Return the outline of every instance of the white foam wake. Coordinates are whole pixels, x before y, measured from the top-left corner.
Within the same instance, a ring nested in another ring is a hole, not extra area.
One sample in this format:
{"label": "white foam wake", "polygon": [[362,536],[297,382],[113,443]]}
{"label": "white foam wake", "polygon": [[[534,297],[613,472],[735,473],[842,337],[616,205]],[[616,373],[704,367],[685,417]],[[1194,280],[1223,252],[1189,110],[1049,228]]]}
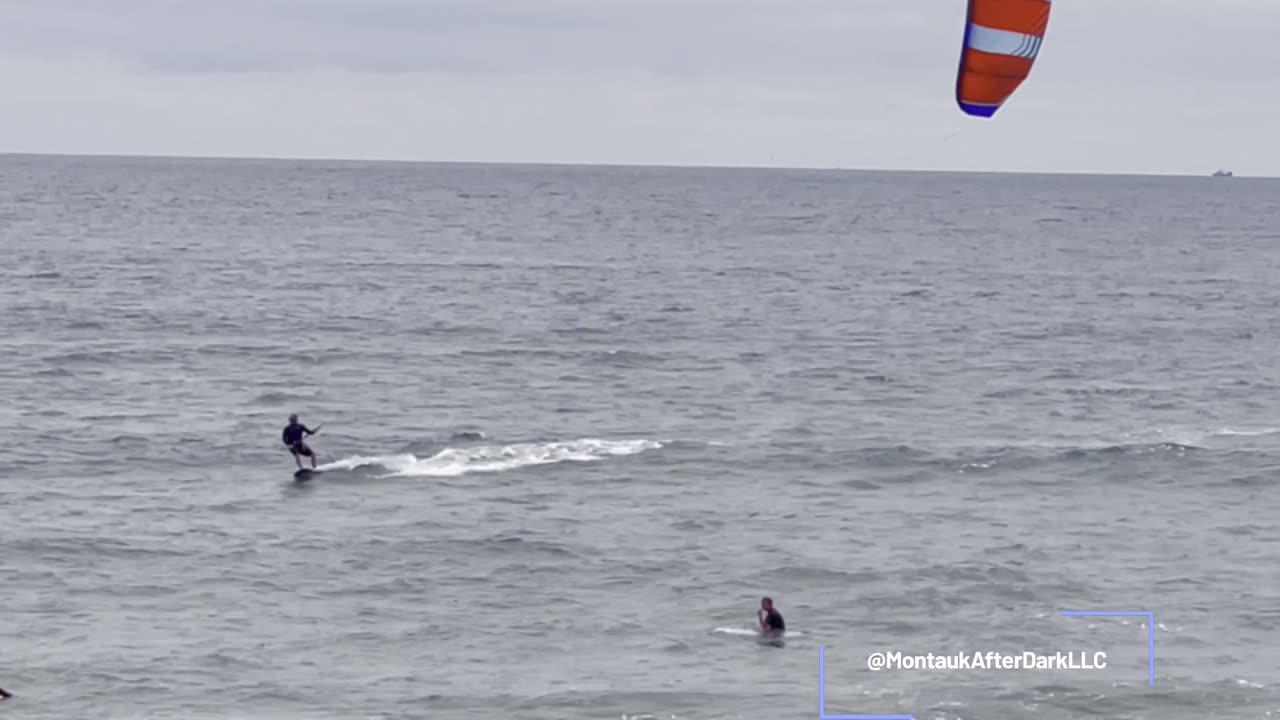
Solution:
{"label": "white foam wake", "polygon": [[[760,633],[758,629],[754,628],[728,627],[717,627],[712,630],[713,633],[750,637],[759,637]],[[786,637],[791,638],[803,636],[803,633],[793,630],[786,630]]]}
{"label": "white foam wake", "polygon": [[661,443],[649,440],[608,441],[588,438],[564,442],[526,443],[501,446],[484,446],[464,448],[448,448],[430,457],[421,459],[411,454],[384,456],[354,456],[320,466],[320,470],[350,470],[361,467],[378,466],[391,471],[385,476],[419,477],[428,476],[454,476],[478,472],[500,472],[530,466],[564,462],[586,462],[602,460],[608,457],[630,455],[662,447]]}

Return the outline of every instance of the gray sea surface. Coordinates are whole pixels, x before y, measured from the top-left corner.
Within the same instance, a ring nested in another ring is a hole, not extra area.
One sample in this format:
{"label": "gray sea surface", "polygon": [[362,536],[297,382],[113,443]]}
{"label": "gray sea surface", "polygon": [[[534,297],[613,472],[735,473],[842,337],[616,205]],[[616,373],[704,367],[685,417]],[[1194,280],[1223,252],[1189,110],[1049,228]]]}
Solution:
{"label": "gray sea surface", "polygon": [[[1268,718],[1280,710],[1280,551],[1275,524],[1280,458],[1280,181],[1240,179],[610,168],[0,156],[0,685],[15,695],[0,705],[2,718],[470,718],[674,720],[817,718],[821,686],[827,714],[902,714],[930,720]],[[872,653],[1066,653],[1099,669],[867,668]],[[300,483],[279,435],[290,411],[310,426],[323,473]],[[761,595],[773,596],[790,629],[784,645],[760,642],[753,631]],[[1145,616],[1063,616],[1064,611],[1153,611],[1154,633]]]}

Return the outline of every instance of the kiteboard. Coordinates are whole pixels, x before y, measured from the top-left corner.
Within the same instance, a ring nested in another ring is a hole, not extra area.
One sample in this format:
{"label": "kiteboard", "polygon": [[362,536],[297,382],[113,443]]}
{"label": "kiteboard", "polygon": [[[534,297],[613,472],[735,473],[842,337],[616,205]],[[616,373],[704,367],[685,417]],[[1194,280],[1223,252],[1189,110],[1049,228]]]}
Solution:
{"label": "kiteboard", "polygon": [[324,471],[309,469],[299,469],[294,474],[295,479],[301,481],[310,479],[314,476],[319,474]]}

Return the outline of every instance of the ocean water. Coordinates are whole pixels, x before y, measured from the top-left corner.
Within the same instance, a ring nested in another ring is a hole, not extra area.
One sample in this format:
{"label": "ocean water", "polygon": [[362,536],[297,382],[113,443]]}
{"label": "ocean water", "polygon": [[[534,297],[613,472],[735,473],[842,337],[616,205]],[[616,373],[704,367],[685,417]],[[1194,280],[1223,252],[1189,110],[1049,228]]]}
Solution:
{"label": "ocean water", "polygon": [[[825,712],[926,718],[1268,718],[1280,710],[1280,549],[1275,528],[1280,444],[1280,183],[1268,180],[279,162],[3,156],[0,168],[0,686],[14,694],[0,709],[9,718],[471,718],[672,720],[817,718],[821,658]],[[872,652],[905,653],[1106,654],[1104,669],[867,669]],[[279,435],[290,411],[320,432],[310,439],[326,472],[300,484]],[[772,595],[790,627],[784,646],[759,643],[751,631],[760,596]],[[1064,617],[1063,611],[1152,611],[1154,633],[1145,617]]]}

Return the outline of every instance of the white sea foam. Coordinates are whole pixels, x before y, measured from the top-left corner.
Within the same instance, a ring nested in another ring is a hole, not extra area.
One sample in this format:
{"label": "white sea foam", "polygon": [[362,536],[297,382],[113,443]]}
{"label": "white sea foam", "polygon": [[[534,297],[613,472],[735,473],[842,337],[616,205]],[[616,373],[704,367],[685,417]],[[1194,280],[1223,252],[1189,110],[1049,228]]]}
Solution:
{"label": "white sea foam", "polygon": [[500,472],[531,466],[564,462],[585,462],[598,461],[609,457],[630,455],[662,447],[661,443],[650,440],[603,440],[586,438],[564,442],[524,443],[500,446],[482,446],[462,448],[447,448],[427,458],[419,458],[412,454],[381,456],[353,456],[320,466],[321,470],[351,470],[362,467],[382,467],[389,471],[386,476],[416,477],[437,476],[454,476],[479,472]]}

